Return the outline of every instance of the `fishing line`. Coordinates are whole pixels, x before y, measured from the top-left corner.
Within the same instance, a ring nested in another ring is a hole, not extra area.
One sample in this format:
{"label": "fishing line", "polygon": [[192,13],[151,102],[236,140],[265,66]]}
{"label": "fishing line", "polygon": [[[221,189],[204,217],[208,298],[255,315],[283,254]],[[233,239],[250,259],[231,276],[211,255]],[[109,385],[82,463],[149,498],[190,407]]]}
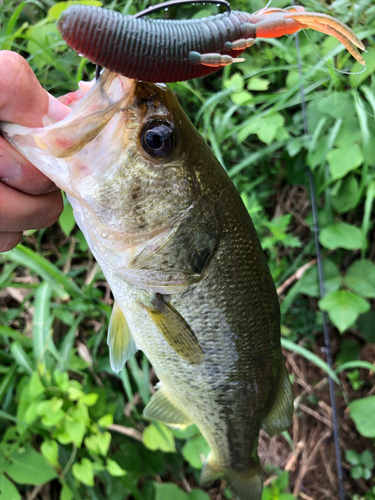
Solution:
{"label": "fishing line", "polygon": [[359,75],[363,73],[367,70],[366,64],[362,70],[358,72],[354,72],[342,70],[340,70],[331,65],[326,61],[323,58],[318,52],[315,48],[308,35],[306,30],[305,29],[301,30],[303,31],[310,44],[311,47],[321,61],[325,63],[325,65],[334,70],[335,72],[346,75]]}
{"label": "fishing line", "polygon": [[[336,465],[338,477],[339,500],[345,500],[345,495],[343,483],[343,475],[339,437],[339,433],[336,404],[334,389],[334,380],[328,375],[330,399],[332,414],[333,433],[336,459]],[[312,171],[308,168],[309,181],[311,198],[313,221],[313,228],[316,250],[320,295],[322,299],[325,295],[324,278],[324,272],[322,263],[321,250],[319,239],[319,227],[317,205],[316,193]],[[333,368],[331,346],[327,315],[325,311],[322,311],[323,321],[324,342],[325,344],[324,351],[326,355],[327,363],[331,369]],[[309,138],[305,95],[303,83],[300,83],[301,106],[302,110],[304,129],[304,134]],[[298,33],[296,33],[295,40],[298,68],[300,79],[302,79],[302,68],[301,64],[299,38]],[[292,0],[292,5],[294,5],[294,0]]]}
{"label": "fishing line", "polygon": [[307,31],[305,29],[301,31],[303,31],[310,44],[311,47],[319,59],[327,66],[332,69],[336,72],[345,75],[357,75],[355,95],[355,99],[358,106],[368,115],[373,118],[375,118],[375,114],[371,113],[364,108],[361,103],[358,96],[359,92],[358,93],[359,81],[359,75],[363,74],[367,69],[367,64],[361,71],[355,72],[340,70],[329,64],[318,52],[315,48],[308,35]]}

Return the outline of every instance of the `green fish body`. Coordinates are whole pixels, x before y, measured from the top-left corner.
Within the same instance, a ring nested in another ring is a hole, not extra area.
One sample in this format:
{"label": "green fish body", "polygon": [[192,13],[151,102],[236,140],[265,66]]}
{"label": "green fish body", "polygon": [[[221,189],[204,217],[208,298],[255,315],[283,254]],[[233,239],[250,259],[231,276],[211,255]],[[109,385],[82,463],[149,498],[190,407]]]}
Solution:
{"label": "green fish body", "polygon": [[69,195],[76,219],[109,283],[116,301],[109,329],[108,339],[112,367],[118,372],[138,348],[146,353],[161,382],[144,412],[145,417],[176,426],[197,425],[209,444],[211,452],[202,468],[202,484],[223,477],[240,500],[259,500],[262,492],[262,473],[257,451],[258,434],[261,427],[271,436],[281,432],[290,424],[292,413],[292,393],[280,346],[280,315],[277,293],[253,224],[235,188],[224,170],[165,85],[133,81],[106,71],[63,121],[40,129],[27,129],[14,125],[2,124],[3,133],[12,144]]}

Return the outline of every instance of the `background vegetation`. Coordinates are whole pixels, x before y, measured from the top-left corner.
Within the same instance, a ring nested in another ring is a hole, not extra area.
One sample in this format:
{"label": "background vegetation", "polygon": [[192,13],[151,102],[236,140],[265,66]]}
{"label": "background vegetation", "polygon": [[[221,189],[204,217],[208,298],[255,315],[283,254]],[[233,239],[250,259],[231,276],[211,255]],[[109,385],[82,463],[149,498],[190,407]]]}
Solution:
{"label": "background vegetation", "polygon": [[[356,75],[361,68],[335,39],[316,33],[300,36],[303,78],[299,78],[293,37],[258,42],[245,56],[247,61],[204,79],[171,85],[185,109],[235,183],[255,223],[281,299],[283,342],[297,397],[295,422],[290,432],[270,442],[262,435],[261,448],[268,476],[263,499],[294,499],[291,493],[304,499],[335,498],[334,453],[314,465],[316,446],[331,448],[330,410],[326,382],[329,369],[323,359],[321,310],[327,311],[331,322],[339,411],[347,493],[353,499],[375,499],[374,462],[375,414],[374,366],[375,340],[375,243],[374,232],[375,164],[375,6],[372,0],[300,1],[307,9],[329,13],[349,24],[366,43],[366,72]],[[219,482],[205,492],[197,488],[198,472],[209,449],[195,426],[179,432],[141,418],[157,379],[145,356],[138,354],[118,376],[111,371],[105,339],[112,301],[102,273],[90,255],[81,232],[75,226],[70,207],[67,203],[58,225],[50,229],[27,233],[24,244],[0,257],[2,272],[0,280],[0,499],[110,500],[201,500],[231,498],[230,492]],[[26,57],[43,86],[57,97],[76,88],[79,80],[93,78],[94,66],[66,48],[54,24],[60,13],[70,2],[57,3],[52,0],[13,1],[0,4],[0,48],[17,51]],[[319,296],[306,166],[312,169],[317,189],[327,295],[321,300]],[[216,6],[193,6],[170,10],[166,15],[180,18],[216,13]],[[134,13],[146,7],[148,2],[104,2],[123,13]],[[299,89],[300,80],[305,86],[309,135],[304,134]],[[252,12],[265,6],[261,0],[233,1],[231,7]],[[274,0],[272,6],[285,7],[288,1]],[[325,479],[331,486],[321,490]]]}

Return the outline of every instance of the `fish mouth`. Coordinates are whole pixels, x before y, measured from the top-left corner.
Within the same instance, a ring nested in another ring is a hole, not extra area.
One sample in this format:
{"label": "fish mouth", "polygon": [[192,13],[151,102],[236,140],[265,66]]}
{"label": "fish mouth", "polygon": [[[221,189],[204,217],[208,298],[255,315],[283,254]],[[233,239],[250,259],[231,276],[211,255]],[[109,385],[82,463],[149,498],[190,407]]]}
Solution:
{"label": "fish mouth", "polygon": [[96,139],[113,118],[128,107],[134,93],[135,81],[108,71],[104,70],[97,81],[81,82],[78,90],[67,94],[57,99],[66,106],[68,113],[62,120],[57,121],[47,115],[43,119],[43,127],[32,128],[0,121],[0,129],[4,136],[18,151],[29,159],[37,168],[54,181],[56,185],[68,193],[73,194],[71,185],[73,157]]}
{"label": "fish mouth", "polygon": [[105,69],[98,80],[89,82],[80,82],[79,89],[57,99],[70,110],[62,120],[56,121],[47,115],[43,117],[43,127],[33,128],[2,122],[0,127],[7,139],[11,142],[14,136],[34,136],[37,145],[42,149],[46,149],[56,158],[66,158],[75,154],[96,137],[118,111],[125,107],[132,92],[134,81],[111,72]]}

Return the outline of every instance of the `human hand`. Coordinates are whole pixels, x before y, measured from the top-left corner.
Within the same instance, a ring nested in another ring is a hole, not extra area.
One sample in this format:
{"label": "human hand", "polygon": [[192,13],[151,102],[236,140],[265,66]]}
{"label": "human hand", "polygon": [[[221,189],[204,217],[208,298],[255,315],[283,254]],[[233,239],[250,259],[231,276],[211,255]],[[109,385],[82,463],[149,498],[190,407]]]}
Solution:
{"label": "human hand", "polygon": [[[9,144],[4,138],[0,136],[0,252],[12,249],[20,242],[23,230],[44,228],[54,223],[62,212],[63,206],[61,193],[54,183],[38,170]],[[66,107],[45,91],[39,83],[27,62],[19,54],[8,51],[0,51],[0,117],[0,121],[6,121],[29,127],[35,127],[42,126],[42,117],[47,115],[54,119],[59,120],[67,115]]]}

